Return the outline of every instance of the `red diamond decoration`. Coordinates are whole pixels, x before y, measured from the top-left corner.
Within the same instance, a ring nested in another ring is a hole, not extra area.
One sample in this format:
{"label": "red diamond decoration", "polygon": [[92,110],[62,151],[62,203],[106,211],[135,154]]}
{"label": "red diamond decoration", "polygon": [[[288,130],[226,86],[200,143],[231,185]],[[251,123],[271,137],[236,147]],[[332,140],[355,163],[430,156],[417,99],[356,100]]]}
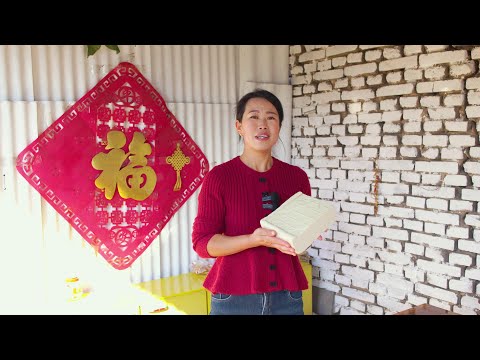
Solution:
{"label": "red diamond decoration", "polygon": [[110,72],[18,155],[16,167],[19,172],[41,195],[112,266],[119,270],[129,267],[148,247],[172,217],[201,184],[209,168],[208,161],[202,151],[167,107],[163,98],[132,63],[122,62]]}

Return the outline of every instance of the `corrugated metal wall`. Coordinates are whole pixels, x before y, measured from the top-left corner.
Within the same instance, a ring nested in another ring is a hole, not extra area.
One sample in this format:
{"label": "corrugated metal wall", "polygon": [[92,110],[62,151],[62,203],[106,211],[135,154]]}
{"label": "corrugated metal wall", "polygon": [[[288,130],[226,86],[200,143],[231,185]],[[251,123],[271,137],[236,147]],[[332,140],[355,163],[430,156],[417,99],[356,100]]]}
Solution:
{"label": "corrugated metal wall", "polygon": [[149,280],[188,272],[191,262],[198,258],[191,248],[190,233],[196,211],[198,191],[194,194],[165,227],[161,234],[128,271],[112,271],[102,258],[96,255],[93,250],[15,171],[15,161],[18,153],[121,61],[129,61],[137,67],[165,99],[170,109],[205,153],[212,167],[237,155],[241,149],[234,126],[234,105],[242,94],[258,84],[276,93],[284,103],[287,127],[282,130],[282,147],[277,156],[290,163],[291,91],[288,69],[288,45],[229,46],[205,45],[186,46],[180,45],[120,46],[120,54],[103,47],[94,55],[87,58],[85,46],[79,45],[43,46],[11,45],[0,47],[0,167],[1,173],[0,196],[1,246],[5,259],[0,267],[1,283],[14,286],[21,279],[41,288],[67,273],[76,272],[88,277],[98,277],[102,272],[133,282]]}

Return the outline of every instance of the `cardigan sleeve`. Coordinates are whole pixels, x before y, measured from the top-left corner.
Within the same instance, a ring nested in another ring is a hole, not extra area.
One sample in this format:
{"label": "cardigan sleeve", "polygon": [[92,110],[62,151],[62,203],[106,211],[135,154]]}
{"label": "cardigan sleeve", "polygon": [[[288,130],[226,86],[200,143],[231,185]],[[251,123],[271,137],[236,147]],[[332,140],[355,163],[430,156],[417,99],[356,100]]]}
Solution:
{"label": "cardigan sleeve", "polygon": [[198,199],[198,209],[196,217],[193,224],[192,237],[193,249],[201,258],[214,258],[207,252],[207,245],[212,236],[224,233],[225,227],[225,207],[223,197],[221,176],[215,167],[207,174],[201,187]]}
{"label": "cardigan sleeve", "polygon": [[301,183],[300,187],[300,191],[301,191],[306,195],[311,196],[311,187],[310,182],[308,176],[304,170],[298,167],[299,174],[299,178],[301,179],[300,183]]}

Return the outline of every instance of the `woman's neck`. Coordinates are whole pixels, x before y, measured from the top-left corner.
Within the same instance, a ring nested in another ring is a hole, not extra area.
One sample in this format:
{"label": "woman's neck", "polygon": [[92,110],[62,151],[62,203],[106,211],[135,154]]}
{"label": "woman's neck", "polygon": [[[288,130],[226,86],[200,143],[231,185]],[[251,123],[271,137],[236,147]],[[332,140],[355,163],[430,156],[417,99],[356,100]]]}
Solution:
{"label": "woman's neck", "polygon": [[250,154],[243,152],[240,156],[241,161],[246,165],[252,169],[259,172],[265,172],[271,169],[273,163],[273,159],[271,153],[265,154]]}

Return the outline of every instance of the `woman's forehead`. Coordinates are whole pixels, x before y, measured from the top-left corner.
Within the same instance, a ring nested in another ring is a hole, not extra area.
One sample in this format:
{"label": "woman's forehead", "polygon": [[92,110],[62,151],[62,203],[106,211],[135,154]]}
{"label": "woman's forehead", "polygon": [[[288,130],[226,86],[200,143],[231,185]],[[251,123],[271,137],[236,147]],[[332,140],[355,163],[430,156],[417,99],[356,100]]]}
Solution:
{"label": "woman's forehead", "polygon": [[278,113],[274,105],[267,100],[262,98],[252,98],[247,102],[246,106],[246,110],[250,112],[251,111],[265,111],[272,112],[276,114],[278,114]]}

